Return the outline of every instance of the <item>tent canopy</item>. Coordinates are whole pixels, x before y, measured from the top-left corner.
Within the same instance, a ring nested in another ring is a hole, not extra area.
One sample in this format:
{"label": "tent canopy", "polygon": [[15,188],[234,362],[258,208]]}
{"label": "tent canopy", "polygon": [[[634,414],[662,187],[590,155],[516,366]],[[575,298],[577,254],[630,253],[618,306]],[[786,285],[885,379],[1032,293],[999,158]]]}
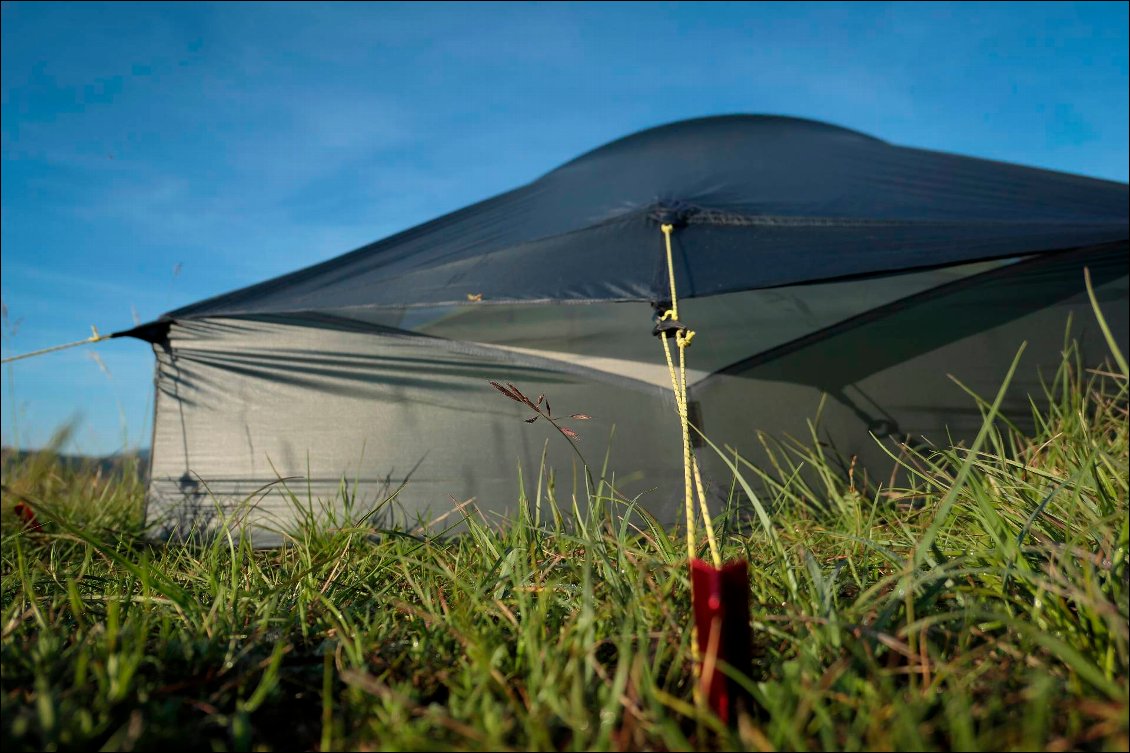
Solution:
{"label": "tent canopy", "polygon": [[861,133],[813,121],[777,116],[734,115],[690,120],[646,130],[595,149],[531,183],[317,265],[173,311],[165,320],[291,312],[316,312],[353,317],[378,308],[480,303],[557,301],[566,302],[661,301],[667,297],[665,270],[656,239],[660,222],[675,222],[679,292],[687,298],[1041,253],[1128,239],[1128,185],[990,161],[897,146]]}

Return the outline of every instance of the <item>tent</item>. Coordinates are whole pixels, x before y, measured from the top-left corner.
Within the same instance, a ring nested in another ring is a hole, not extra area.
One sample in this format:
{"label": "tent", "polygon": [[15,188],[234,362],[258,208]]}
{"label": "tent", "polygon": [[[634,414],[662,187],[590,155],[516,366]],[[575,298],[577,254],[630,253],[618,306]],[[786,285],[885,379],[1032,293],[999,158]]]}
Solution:
{"label": "tent", "polygon": [[[125,334],[151,341],[158,362],[148,515],[168,535],[215,523],[218,513],[237,510],[258,544],[271,544],[300,515],[338,516],[350,499],[354,516],[399,488],[393,507],[408,520],[437,516],[470,497],[485,511],[507,513],[519,504],[519,475],[532,495],[544,452],[565,500],[580,474],[573,450],[544,423],[524,424],[531,412],[491,390],[491,380],[546,396],[558,416],[581,411],[593,420],[572,424],[589,464],[615,471],[615,485],[668,523],[681,511],[681,437],[653,316],[669,298],[661,223],[670,223],[682,320],[699,332],[688,357],[691,418],[711,440],[757,458],[757,434],[805,436],[821,404],[819,436],[834,452],[883,478],[892,465],[880,442],[945,442],[969,438],[981,421],[975,402],[948,375],[985,396],[995,394],[1021,342],[1029,344],[1004,410],[1023,417],[1040,375],[1059,364],[1069,315],[1088,364],[1108,353],[1085,294],[1082,269],[1088,267],[1108,320],[1123,348],[1127,341],[1128,185],[900,146],[833,125],[794,118],[740,115],[687,120],[636,133],[586,153],[526,185],[305,269],[181,308]],[[700,448],[709,487],[722,497],[730,479]]]}

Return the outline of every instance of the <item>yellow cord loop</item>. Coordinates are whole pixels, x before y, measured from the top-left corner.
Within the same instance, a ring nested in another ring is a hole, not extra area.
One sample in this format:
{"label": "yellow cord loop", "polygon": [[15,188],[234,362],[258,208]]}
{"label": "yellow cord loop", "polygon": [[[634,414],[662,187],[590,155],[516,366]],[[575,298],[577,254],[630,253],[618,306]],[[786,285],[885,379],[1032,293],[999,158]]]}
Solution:
{"label": "yellow cord loop", "polygon": [[[701,512],[704,520],[709,547],[715,567],[721,567],[722,562],[713,529],[698,465],[691,448],[689,420],[687,402],[687,387],[685,351],[691,344],[696,332],[684,328],[676,330],[675,339],[679,354],[679,368],[677,374],[668,343],[668,330],[660,334],[682,431],[684,470],[684,496],[687,532],[688,559],[696,556],[694,507],[696,490]],[[672,320],[678,322],[678,302],[675,278],[671,238],[674,226],[670,224],[661,224],[661,230],[664,234],[671,303],[671,308],[662,314],[660,321]]]}

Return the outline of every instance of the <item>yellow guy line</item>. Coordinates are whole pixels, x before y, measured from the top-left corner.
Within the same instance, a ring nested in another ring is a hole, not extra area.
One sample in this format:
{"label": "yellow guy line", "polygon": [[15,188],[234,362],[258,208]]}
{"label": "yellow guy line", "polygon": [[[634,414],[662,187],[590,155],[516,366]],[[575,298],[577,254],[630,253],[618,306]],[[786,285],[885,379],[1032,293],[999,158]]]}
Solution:
{"label": "yellow guy line", "polygon": [[[684,496],[687,531],[688,559],[695,557],[694,520],[694,492],[692,488],[692,475],[705,525],[710,550],[715,567],[721,567],[722,562],[715,537],[697,462],[691,450],[687,396],[686,361],[685,350],[690,345],[695,333],[689,330],[678,330],[675,337],[679,352],[679,372],[677,376],[669,347],[667,332],[661,332],[662,343],[682,431],[684,470]],[[665,238],[666,256],[671,298],[671,310],[661,315],[661,320],[672,319],[678,321],[678,305],[671,239],[673,225],[665,224],[660,226]]]}
{"label": "yellow guy line", "polygon": [[87,344],[99,342],[104,340],[111,339],[112,335],[101,335],[93,325],[91,327],[92,333],[91,337],[81,340],[42,349],[2,359],[1,363],[8,363],[28,358]]}

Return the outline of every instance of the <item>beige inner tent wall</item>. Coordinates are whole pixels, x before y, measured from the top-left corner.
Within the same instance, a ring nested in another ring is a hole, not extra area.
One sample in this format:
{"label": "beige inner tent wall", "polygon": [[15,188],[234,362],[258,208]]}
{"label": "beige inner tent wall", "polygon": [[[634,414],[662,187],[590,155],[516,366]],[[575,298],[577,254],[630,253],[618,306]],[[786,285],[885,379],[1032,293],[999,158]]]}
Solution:
{"label": "beige inner tent wall", "polygon": [[[411,526],[449,511],[457,503],[475,496],[485,512],[512,513],[518,501],[520,468],[532,497],[544,448],[548,450],[547,465],[555,469],[561,504],[570,505],[575,484],[583,504],[584,472],[565,440],[542,421],[530,426],[522,421],[532,413],[490,388],[488,380],[516,383],[533,397],[545,393],[556,415],[582,411],[596,417],[588,422],[569,421],[581,434],[581,447],[594,464],[602,463],[614,424],[619,424],[609,463],[623,488],[639,491],[674,478],[666,460],[679,432],[666,397],[660,389],[602,375],[580,376],[549,364],[515,363],[508,353],[429,338],[353,331],[314,323],[216,319],[176,324],[169,332],[170,351],[158,350],[158,400],[149,513],[170,535],[215,522],[218,511],[244,507],[257,543],[270,544],[302,514],[295,503],[324,515],[322,502],[341,514],[343,484],[355,498],[355,512],[360,515],[405,483],[394,504],[396,524]],[[664,502],[655,498],[656,512],[665,515]]]}

